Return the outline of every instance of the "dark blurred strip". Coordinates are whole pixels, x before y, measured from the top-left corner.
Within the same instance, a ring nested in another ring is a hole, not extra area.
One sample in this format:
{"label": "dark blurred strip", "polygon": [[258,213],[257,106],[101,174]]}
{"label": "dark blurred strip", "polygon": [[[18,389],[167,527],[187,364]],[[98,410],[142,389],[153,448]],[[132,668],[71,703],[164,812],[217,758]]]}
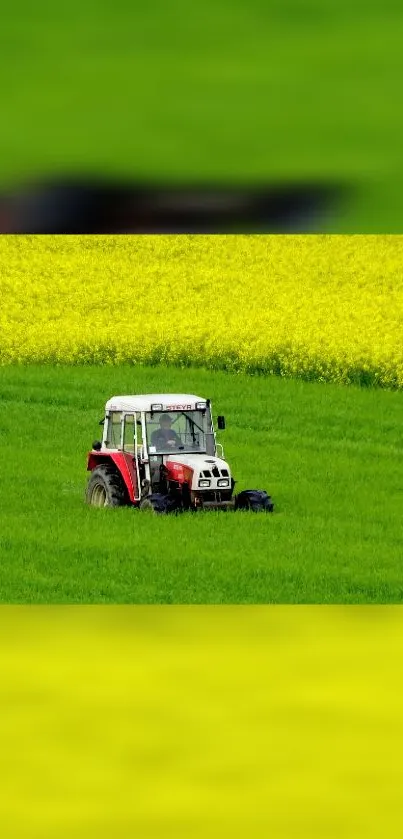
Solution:
{"label": "dark blurred strip", "polygon": [[276,184],[259,187],[234,187],[223,185],[156,185],[131,184],[98,180],[67,179],[34,184],[18,192],[0,197],[0,233],[55,234],[132,233],[290,233],[319,232],[327,229],[329,219],[339,212],[348,191],[345,187],[329,183]]}

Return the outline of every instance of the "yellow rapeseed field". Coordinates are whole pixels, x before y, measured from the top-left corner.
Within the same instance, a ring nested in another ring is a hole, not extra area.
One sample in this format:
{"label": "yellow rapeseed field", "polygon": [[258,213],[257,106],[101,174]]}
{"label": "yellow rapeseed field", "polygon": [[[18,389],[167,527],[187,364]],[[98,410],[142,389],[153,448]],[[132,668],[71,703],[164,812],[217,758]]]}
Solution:
{"label": "yellow rapeseed field", "polygon": [[101,606],[2,606],[0,613],[1,790],[0,825],[5,839],[195,839],[264,839],[377,839],[400,834],[403,775],[401,756],[403,741],[402,674],[397,664],[403,652],[403,607],[185,606]]}
{"label": "yellow rapeseed field", "polygon": [[155,363],[161,361],[182,365],[202,365],[233,370],[257,371],[325,381],[356,382],[403,388],[403,237],[397,236],[9,236],[0,238],[1,303],[0,316],[0,363]]}

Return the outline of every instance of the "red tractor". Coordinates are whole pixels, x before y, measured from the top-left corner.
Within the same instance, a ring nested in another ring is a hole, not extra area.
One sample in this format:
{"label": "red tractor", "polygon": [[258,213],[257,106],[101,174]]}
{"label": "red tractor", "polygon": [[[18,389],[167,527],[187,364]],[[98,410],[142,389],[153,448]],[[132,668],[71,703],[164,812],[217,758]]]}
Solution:
{"label": "red tractor", "polygon": [[[212,418],[210,401],[195,395],[183,394],[148,394],[135,396],[115,396],[106,402],[102,441],[95,442],[88,456],[87,470],[91,472],[86,493],[86,501],[93,506],[116,506],[127,505],[158,513],[176,512],[180,510],[215,509],[230,509],[272,512],[274,505],[269,495],[263,490],[246,490],[234,495],[235,483],[221,445],[217,442]],[[225,429],[225,418],[219,415],[217,422],[219,430]]]}

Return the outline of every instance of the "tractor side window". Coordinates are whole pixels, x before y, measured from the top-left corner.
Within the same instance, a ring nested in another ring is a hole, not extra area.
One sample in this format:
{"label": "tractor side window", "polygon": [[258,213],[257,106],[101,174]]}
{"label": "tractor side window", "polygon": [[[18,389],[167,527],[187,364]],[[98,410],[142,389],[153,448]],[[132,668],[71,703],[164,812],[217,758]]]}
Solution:
{"label": "tractor side window", "polygon": [[134,454],[134,447],[135,425],[135,415],[126,415],[124,422],[124,431],[123,446],[124,450]]}
{"label": "tractor side window", "polygon": [[121,444],[121,416],[122,416],[120,412],[114,412],[110,414],[108,421],[108,431],[106,443],[106,446],[113,449],[120,448]]}

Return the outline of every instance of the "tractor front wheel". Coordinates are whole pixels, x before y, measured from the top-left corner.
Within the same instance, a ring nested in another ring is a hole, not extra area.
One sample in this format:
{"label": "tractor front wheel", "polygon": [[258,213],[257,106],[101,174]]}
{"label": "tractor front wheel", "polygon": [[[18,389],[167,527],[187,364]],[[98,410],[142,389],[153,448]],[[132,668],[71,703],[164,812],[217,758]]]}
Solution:
{"label": "tractor front wheel", "polygon": [[273,512],[274,506],[272,499],[265,491],[259,490],[246,490],[239,493],[235,498],[235,510],[247,510],[255,512]]}
{"label": "tractor front wheel", "polygon": [[166,514],[174,512],[178,512],[179,509],[176,500],[172,496],[160,493],[153,493],[142,499],[139,506],[140,510],[153,513],[154,514]]}
{"label": "tractor front wheel", "polygon": [[87,503],[93,506],[102,507],[113,507],[122,506],[128,503],[126,488],[120,475],[114,468],[109,465],[100,465],[93,470],[87,486],[86,497]]}

